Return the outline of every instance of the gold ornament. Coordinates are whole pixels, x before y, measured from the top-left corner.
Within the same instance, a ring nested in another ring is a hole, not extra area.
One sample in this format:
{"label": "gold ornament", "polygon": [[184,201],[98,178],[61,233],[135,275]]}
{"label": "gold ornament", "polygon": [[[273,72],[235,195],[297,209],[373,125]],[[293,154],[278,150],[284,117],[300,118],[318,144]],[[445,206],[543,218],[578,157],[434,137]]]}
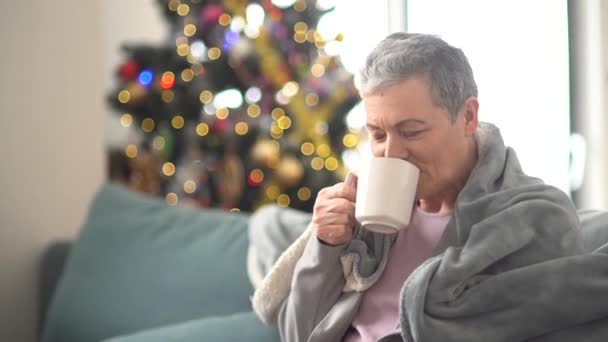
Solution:
{"label": "gold ornament", "polygon": [[277,164],[279,160],[279,146],[278,142],[270,140],[261,140],[256,142],[252,150],[252,156],[253,160],[257,163],[265,166],[270,167]]}
{"label": "gold ornament", "polygon": [[292,156],[287,156],[282,158],[280,162],[276,173],[279,180],[281,182],[287,186],[290,187],[294,186],[298,184],[302,178],[304,174],[304,168],[302,164],[299,160]]}

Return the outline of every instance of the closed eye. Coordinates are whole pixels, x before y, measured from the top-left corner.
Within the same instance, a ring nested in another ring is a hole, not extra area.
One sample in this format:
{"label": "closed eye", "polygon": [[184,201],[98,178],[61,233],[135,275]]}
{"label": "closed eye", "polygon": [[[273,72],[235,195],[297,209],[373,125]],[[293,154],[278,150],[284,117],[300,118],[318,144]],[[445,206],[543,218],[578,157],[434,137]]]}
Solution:
{"label": "closed eye", "polygon": [[374,141],[381,141],[385,139],[385,134],[381,133],[375,133],[371,134],[371,136]]}
{"label": "closed eye", "polygon": [[409,138],[413,138],[417,136],[424,131],[422,130],[419,130],[415,131],[400,131],[399,133],[402,137]]}

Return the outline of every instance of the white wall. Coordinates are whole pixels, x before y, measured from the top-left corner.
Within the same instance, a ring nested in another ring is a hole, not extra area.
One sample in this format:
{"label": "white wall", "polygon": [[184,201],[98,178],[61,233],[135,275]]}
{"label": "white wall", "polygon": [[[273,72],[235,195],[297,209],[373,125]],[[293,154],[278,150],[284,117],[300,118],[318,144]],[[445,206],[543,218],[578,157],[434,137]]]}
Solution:
{"label": "white wall", "polygon": [[0,208],[0,341],[34,342],[37,338],[37,309],[38,263],[43,250],[52,240],[74,238],[84,219],[90,200],[105,177],[104,143],[109,139],[104,130],[110,110],[105,106],[105,95],[114,85],[113,73],[122,56],[118,48],[123,41],[158,41],[165,34],[156,0],[101,0],[85,2],[73,0],[27,1],[0,1],[0,41],[2,48],[0,59]]}
{"label": "white wall", "polygon": [[0,2],[0,40],[2,47],[0,62],[0,249],[0,341],[34,341],[36,337],[37,311],[37,265],[43,249],[51,240],[74,237],[82,221],[91,197],[103,178],[104,169],[103,146],[103,122],[101,89],[102,71],[102,47],[99,43],[101,35],[98,2],[85,3],[76,0]]}

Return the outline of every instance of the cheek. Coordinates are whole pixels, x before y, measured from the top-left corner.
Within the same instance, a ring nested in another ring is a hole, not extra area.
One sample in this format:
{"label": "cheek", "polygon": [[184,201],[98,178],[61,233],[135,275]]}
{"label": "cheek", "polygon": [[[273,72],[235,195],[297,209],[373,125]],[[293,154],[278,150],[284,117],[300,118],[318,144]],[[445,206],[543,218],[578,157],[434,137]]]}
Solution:
{"label": "cheek", "polygon": [[374,157],[382,157],[384,154],[384,149],[381,143],[371,142],[370,144],[371,152]]}

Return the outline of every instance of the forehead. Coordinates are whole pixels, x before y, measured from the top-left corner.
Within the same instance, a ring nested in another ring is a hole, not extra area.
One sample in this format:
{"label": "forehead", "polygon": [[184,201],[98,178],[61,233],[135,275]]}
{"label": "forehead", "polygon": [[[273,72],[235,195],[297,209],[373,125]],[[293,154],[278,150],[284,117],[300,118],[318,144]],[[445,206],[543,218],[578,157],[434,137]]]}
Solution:
{"label": "forehead", "polygon": [[365,108],[368,124],[379,126],[392,125],[405,121],[422,123],[432,121],[437,114],[445,112],[442,108],[433,104],[429,83],[425,77],[422,76],[418,77],[411,77],[403,81],[383,87],[372,93],[361,96]]}

